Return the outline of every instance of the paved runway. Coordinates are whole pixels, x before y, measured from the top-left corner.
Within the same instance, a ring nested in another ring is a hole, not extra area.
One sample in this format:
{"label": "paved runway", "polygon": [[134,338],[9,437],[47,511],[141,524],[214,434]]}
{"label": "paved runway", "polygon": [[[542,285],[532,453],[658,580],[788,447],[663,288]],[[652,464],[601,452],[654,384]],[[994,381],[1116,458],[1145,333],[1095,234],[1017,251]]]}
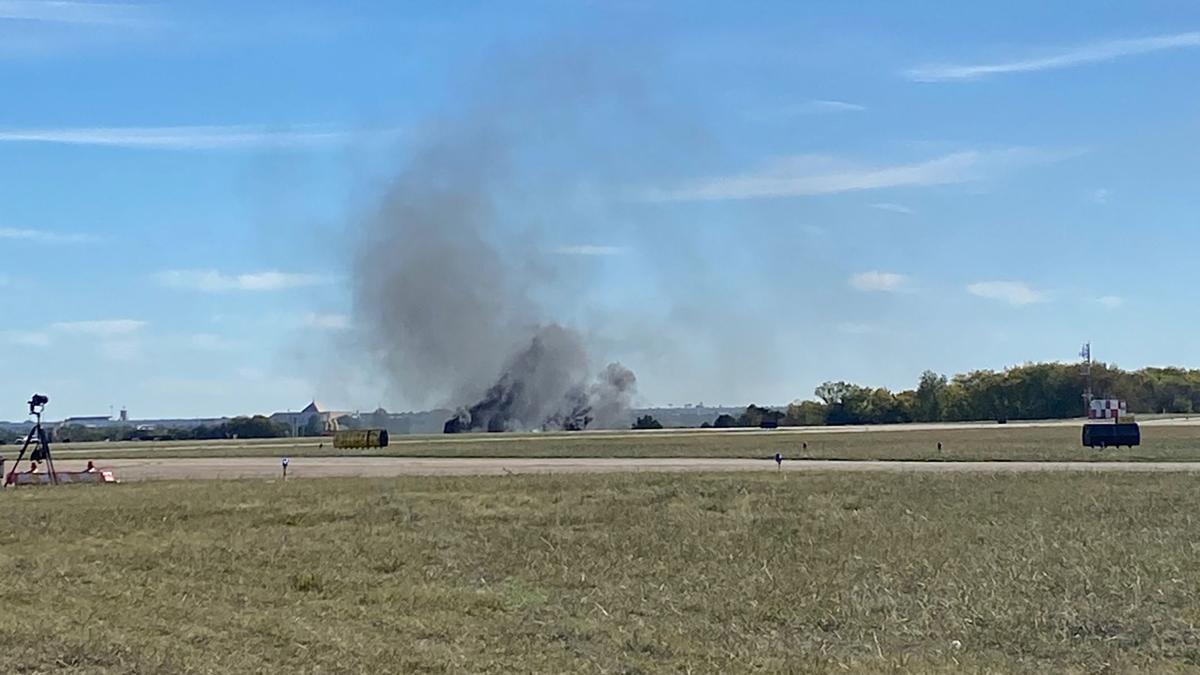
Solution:
{"label": "paved runway", "polygon": [[[525,458],[419,458],[397,457],[302,457],[290,459],[288,478],[347,477],[381,477],[415,475],[486,475],[563,473],[776,471],[776,464],[772,460],[687,458],[574,458],[537,459]],[[791,472],[830,472],[1017,473],[1060,471],[1077,472],[1200,472],[1200,462],[945,462],[838,460],[784,460],[781,470]],[[281,475],[280,461],[275,458],[204,458],[164,459],[116,459],[99,461],[97,465],[114,471],[118,479],[124,481],[153,480],[272,478]],[[77,470],[82,468],[82,462],[56,462],[58,470]]]}

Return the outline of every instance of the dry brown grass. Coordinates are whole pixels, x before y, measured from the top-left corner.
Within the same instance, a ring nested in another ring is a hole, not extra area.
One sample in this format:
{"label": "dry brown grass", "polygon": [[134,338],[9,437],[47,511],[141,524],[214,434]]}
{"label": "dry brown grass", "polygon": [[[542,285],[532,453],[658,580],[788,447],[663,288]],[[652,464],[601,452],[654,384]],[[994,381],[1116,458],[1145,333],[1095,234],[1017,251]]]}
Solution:
{"label": "dry brown grass", "polygon": [[522,476],[516,477],[149,484],[12,491],[1,494],[0,571],[9,582],[0,619],[0,672],[582,672],[852,671],[1039,672],[1190,669],[1200,664],[1200,558],[1196,556],[1195,478],[1181,475],[1027,475],[1023,476],[799,475],[765,473],[736,475]]}

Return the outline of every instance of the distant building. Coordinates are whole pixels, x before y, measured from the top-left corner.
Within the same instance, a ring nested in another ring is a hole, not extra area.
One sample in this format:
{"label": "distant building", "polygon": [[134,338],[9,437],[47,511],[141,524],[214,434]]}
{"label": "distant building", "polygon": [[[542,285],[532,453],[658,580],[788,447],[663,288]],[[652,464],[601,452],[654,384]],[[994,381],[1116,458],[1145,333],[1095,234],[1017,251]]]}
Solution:
{"label": "distant building", "polygon": [[270,421],[285,424],[294,436],[305,435],[315,428],[320,433],[330,433],[338,430],[337,418],[342,417],[348,413],[324,410],[319,403],[314,400],[299,412],[277,412],[269,416]]}
{"label": "distant building", "polygon": [[414,413],[401,413],[397,414],[389,413],[383,406],[369,413],[363,413],[357,412],[343,415],[333,420],[339,429],[385,429],[391,434],[406,434],[412,432]]}
{"label": "distant building", "polygon": [[87,428],[102,428],[112,426],[117,423],[108,416],[78,416],[64,419],[59,425],[60,427],[71,426],[79,426]]}
{"label": "distant building", "polygon": [[123,424],[139,428],[158,429],[193,429],[199,426],[216,426],[229,421],[225,416],[218,418],[171,418],[149,419],[129,419]]}

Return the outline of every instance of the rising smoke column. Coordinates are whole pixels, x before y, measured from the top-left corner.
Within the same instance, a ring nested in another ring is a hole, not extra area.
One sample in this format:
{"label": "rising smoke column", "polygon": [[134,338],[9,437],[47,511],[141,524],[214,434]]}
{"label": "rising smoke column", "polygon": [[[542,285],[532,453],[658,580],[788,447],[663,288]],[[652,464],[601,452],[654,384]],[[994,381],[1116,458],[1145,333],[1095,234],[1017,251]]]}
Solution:
{"label": "rising smoke column", "polygon": [[481,400],[459,411],[445,426],[447,433],[474,430],[499,431],[522,430],[534,428],[581,430],[591,425],[606,426],[623,421],[621,414],[627,410],[637,381],[631,371],[614,362],[602,371],[594,383],[587,385],[587,359],[582,340],[576,332],[552,323],[539,329],[527,347],[517,353],[505,367],[498,381],[489,388]]}
{"label": "rising smoke column", "polygon": [[537,133],[536,122],[515,126],[481,113],[454,124],[442,124],[426,130],[377,207],[365,221],[352,267],[355,327],[395,388],[411,400],[447,405],[459,411],[446,425],[446,431],[488,430],[571,429],[622,424],[636,385],[633,372],[612,363],[594,378],[584,339],[577,331],[559,324],[533,300],[538,290],[554,281],[539,248],[501,228],[498,204],[511,204],[530,187],[518,183],[512,157],[521,151],[522,127]]}

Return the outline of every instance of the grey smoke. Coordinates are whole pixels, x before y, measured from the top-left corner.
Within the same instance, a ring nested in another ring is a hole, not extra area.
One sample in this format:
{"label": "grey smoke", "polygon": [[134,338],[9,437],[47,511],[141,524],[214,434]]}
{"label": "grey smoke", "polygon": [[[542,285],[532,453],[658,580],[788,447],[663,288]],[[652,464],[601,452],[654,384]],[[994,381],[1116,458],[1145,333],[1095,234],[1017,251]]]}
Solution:
{"label": "grey smoke", "polygon": [[625,417],[632,405],[632,398],[636,390],[636,376],[631,370],[618,363],[610,363],[599,375],[589,391],[589,399],[594,426],[605,428],[615,427],[627,421]]}
{"label": "grey smoke", "polygon": [[616,363],[609,364],[590,386],[585,386],[587,375],[587,356],[579,334],[555,323],[541,328],[532,338],[528,346],[516,354],[504,369],[498,381],[473,405],[461,409],[444,425],[447,433],[473,430],[508,431],[536,428],[564,430],[580,430],[593,426],[611,426],[623,420],[622,413],[628,410],[637,379],[631,371]]}
{"label": "grey smoke", "polygon": [[637,382],[631,371],[612,363],[595,377],[583,334],[560,323],[539,301],[558,282],[543,250],[501,217],[501,206],[520,202],[536,188],[520,183],[513,158],[523,155],[526,130],[542,143],[536,119],[525,119],[514,125],[511,115],[487,110],[429,128],[416,142],[401,171],[393,178],[378,208],[366,218],[352,267],[354,327],[394,388],[408,400],[460,409],[454,430],[505,430],[607,426],[622,423]]}

